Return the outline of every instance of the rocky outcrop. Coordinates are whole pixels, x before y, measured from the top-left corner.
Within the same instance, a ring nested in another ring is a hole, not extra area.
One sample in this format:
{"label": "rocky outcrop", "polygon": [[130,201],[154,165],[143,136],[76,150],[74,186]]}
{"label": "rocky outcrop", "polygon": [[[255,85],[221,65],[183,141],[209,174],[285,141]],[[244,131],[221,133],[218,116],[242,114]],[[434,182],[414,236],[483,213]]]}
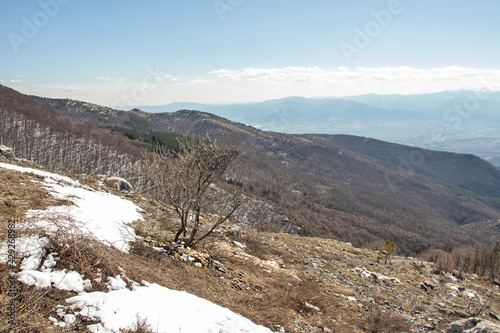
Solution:
{"label": "rocky outcrop", "polygon": [[125,179],[120,177],[103,175],[99,175],[98,178],[100,178],[106,186],[117,189],[121,191],[128,192],[133,192],[133,186]]}
{"label": "rocky outcrop", "polygon": [[475,318],[469,318],[453,322],[450,324],[445,333],[500,333],[500,326],[497,325],[491,322],[486,320],[482,320]]}
{"label": "rocky outcrop", "polygon": [[13,153],[13,149],[9,147],[2,145],[0,145],[0,156],[2,156],[8,159],[15,159],[15,154]]}

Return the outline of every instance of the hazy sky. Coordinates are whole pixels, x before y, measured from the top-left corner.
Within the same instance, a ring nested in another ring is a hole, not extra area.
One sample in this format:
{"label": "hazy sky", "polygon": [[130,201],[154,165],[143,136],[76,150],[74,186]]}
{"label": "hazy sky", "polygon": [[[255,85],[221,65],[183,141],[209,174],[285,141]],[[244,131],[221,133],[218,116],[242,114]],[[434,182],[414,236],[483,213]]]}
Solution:
{"label": "hazy sky", "polygon": [[479,89],[500,90],[500,0],[471,1],[467,0],[274,0],[120,0],[69,0],[11,1],[1,0],[0,8],[0,83],[25,93],[52,97],[73,98],[111,106],[130,105],[155,105],[178,101],[207,102],[238,102],[257,101],[294,95],[309,97],[354,95],[368,93],[415,93],[462,89]]}

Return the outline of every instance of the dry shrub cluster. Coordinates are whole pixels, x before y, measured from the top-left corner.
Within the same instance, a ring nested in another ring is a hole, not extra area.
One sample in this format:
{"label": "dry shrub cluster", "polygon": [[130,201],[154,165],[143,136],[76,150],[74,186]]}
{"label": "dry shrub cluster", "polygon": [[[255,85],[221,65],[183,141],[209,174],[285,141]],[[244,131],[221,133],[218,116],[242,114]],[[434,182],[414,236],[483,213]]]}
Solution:
{"label": "dry shrub cluster", "polygon": [[[86,331],[86,326],[95,322],[78,316],[76,322],[69,327],[61,328],[55,326],[47,319],[51,316],[56,317],[55,310],[58,305],[65,305],[65,299],[75,295],[74,292],[60,290],[56,288],[49,288],[41,289],[18,282],[16,277],[12,274],[18,272],[21,258],[17,258],[17,267],[12,269],[4,263],[0,264],[0,305],[0,332],[11,332],[15,333],[28,332],[79,332]],[[92,245],[92,240],[81,241],[63,239],[70,242],[67,246],[63,245],[62,238],[57,239],[51,235],[48,250],[42,258],[42,263],[48,253],[57,252],[60,256],[59,266],[66,268],[68,263],[72,263],[76,271],[88,265],[85,270],[90,273],[92,269],[90,262],[105,262],[102,250]],[[12,319],[10,310],[15,308],[15,322],[9,321]],[[48,235],[40,234],[40,238]],[[84,275],[84,279],[90,277]],[[84,261],[79,262],[80,258]],[[9,307],[12,303],[14,306]]]}
{"label": "dry shrub cluster", "polygon": [[369,315],[360,320],[357,324],[358,327],[362,328],[364,332],[369,333],[383,333],[406,332],[410,332],[411,326],[408,321],[408,320],[399,315],[389,313],[385,311],[377,309],[371,311]]}
{"label": "dry shrub cluster", "polygon": [[133,327],[129,329],[124,329],[120,330],[120,332],[125,333],[153,333],[155,332],[152,327],[147,321],[147,319],[142,319],[144,318],[137,317],[137,320]]}
{"label": "dry shrub cluster", "polygon": [[[43,229],[31,224],[24,218],[16,221],[16,237],[18,241],[24,237],[36,235],[40,238],[47,238],[49,243],[45,246],[40,262],[40,266],[51,253],[57,257],[57,264],[55,269],[69,269],[79,272],[86,279],[92,279],[92,290],[108,291],[105,284],[108,276],[114,276],[120,273],[119,266],[120,258],[115,254],[119,252],[83,235],[75,226],[73,221],[66,216],[55,215],[49,218],[52,227]],[[77,320],[73,325],[63,328],[52,325],[48,318],[52,316],[56,318],[56,306],[61,305],[66,305],[65,300],[75,295],[74,292],[60,290],[54,287],[41,289],[18,282],[13,274],[18,272],[22,258],[18,255],[16,259],[16,267],[12,268],[4,263],[0,263],[0,332],[12,332],[16,333],[27,332],[85,332],[87,326],[96,322],[77,315]],[[11,308],[15,308],[15,322],[9,322]],[[9,308],[9,304],[14,304],[16,306]]]}
{"label": "dry shrub cluster", "polygon": [[[70,216],[60,213],[56,214],[50,215],[43,214],[42,218],[44,222],[42,227],[32,223],[26,227],[25,233],[37,235],[41,238],[48,238],[48,243],[41,261],[42,264],[48,254],[56,252],[57,262],[55,269],[69,269],[79,272],[84,278],[88,278],[92,280],[101,277],[114,276],[120,273],[119,266],[119,251],[111,247],[104,245],[87,232],[83,232],[78,226],[76,221]],[[105,287],[105,278],[103,282],[97,284],[99,290],[107,290]],[[35,221],[39,218],[35,216],[30,220]]]}
{"label": "dry shrub cluster", "polygon": [[[54,288],[42,289],[38,289],[34,287],[18,283],[16,293],[15,301],[16,303],[15,322],[10,322],[11,318],[8,311],[12,298],[8,294],[4,293],[0,295],[0,333],[24,333],[28,332],[33,333],[58,332],[86,332],[86,326],[95,322],[79,316],[74,324],[69,327],[62,328],[53,325],[47,318],[50,316],[55,316],[55,307],[62,304],[66,298],[70,297],[69,292],[59,290]],[[8,285],[7,279],[8,275],[6,271],[6,266],[2,264],[0,268],[0,282],[3,289]]]}

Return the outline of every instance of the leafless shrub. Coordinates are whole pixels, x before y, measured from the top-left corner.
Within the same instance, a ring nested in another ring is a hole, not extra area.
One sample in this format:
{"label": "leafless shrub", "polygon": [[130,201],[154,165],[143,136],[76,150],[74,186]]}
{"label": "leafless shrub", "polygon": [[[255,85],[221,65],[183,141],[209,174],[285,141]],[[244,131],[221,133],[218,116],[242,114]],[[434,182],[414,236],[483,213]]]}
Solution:
{"label": "leafless shrub", "polygon": [[147,319],[143,319],[138,316],[135,324],[133,324],[132,328],[123,330],[124,329],[120,330],[120,332],[125,333],[153,333],[155,332],[152,327],[147,321]]}
{"label": "leafless shrub", "polygon": [[486,301],[482,301],[479,297],[472,297],[469,302],[468,306],[467,307],[467,312],[470,318],[471,317],[475,317],[479,316],[483,313],[484,309],[488,307],[488,303]]}
{"label": "leafless shrub", "polygon": [[[209,135],[205,138],[199,139],[193,139],[185,136],[178,138],[179,150],[169,150],[165,148],[160,148],[153,154],[146,155],[147,167],[147,174],[155,185],[151,188],[151,193],[168,208],[172,207],[180,221],[180,225],[174,239],[176,243],[180,241],[182,236],[186,246],[191,246],[201,241],[211,234],[216,228],[229,219],[243,202],[242,189],[225,188],[220,180],[240,153],[238,142],[233,141],[227,133],[217,135]],[[202,221],[201,213],[217,213],[210,221]],[[203,224],[206,228],[199,237],[198,232],[202,232]]]}

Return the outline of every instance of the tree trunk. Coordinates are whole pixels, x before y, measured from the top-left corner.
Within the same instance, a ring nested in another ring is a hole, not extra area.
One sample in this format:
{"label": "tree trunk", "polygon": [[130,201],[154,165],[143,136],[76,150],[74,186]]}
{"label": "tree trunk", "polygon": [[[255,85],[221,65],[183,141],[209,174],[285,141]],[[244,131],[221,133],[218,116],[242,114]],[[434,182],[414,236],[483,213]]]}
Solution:
{"label": "tree trunk", "polygon": [[181,226],[176,234],[174,239],[174,243],[177,243],[179,240],[180,235],[184,232],[184,235],[186,231],[184,227],[182,226]]}
{"label": "tree trunk", "polygon": [[190,236],[185,245],[187,247],[191,246],[194,240],[199,227],[200,213],[200,208],[201,207],[197,206],[196,211],[194,225],[193,230],[192,228]]}

